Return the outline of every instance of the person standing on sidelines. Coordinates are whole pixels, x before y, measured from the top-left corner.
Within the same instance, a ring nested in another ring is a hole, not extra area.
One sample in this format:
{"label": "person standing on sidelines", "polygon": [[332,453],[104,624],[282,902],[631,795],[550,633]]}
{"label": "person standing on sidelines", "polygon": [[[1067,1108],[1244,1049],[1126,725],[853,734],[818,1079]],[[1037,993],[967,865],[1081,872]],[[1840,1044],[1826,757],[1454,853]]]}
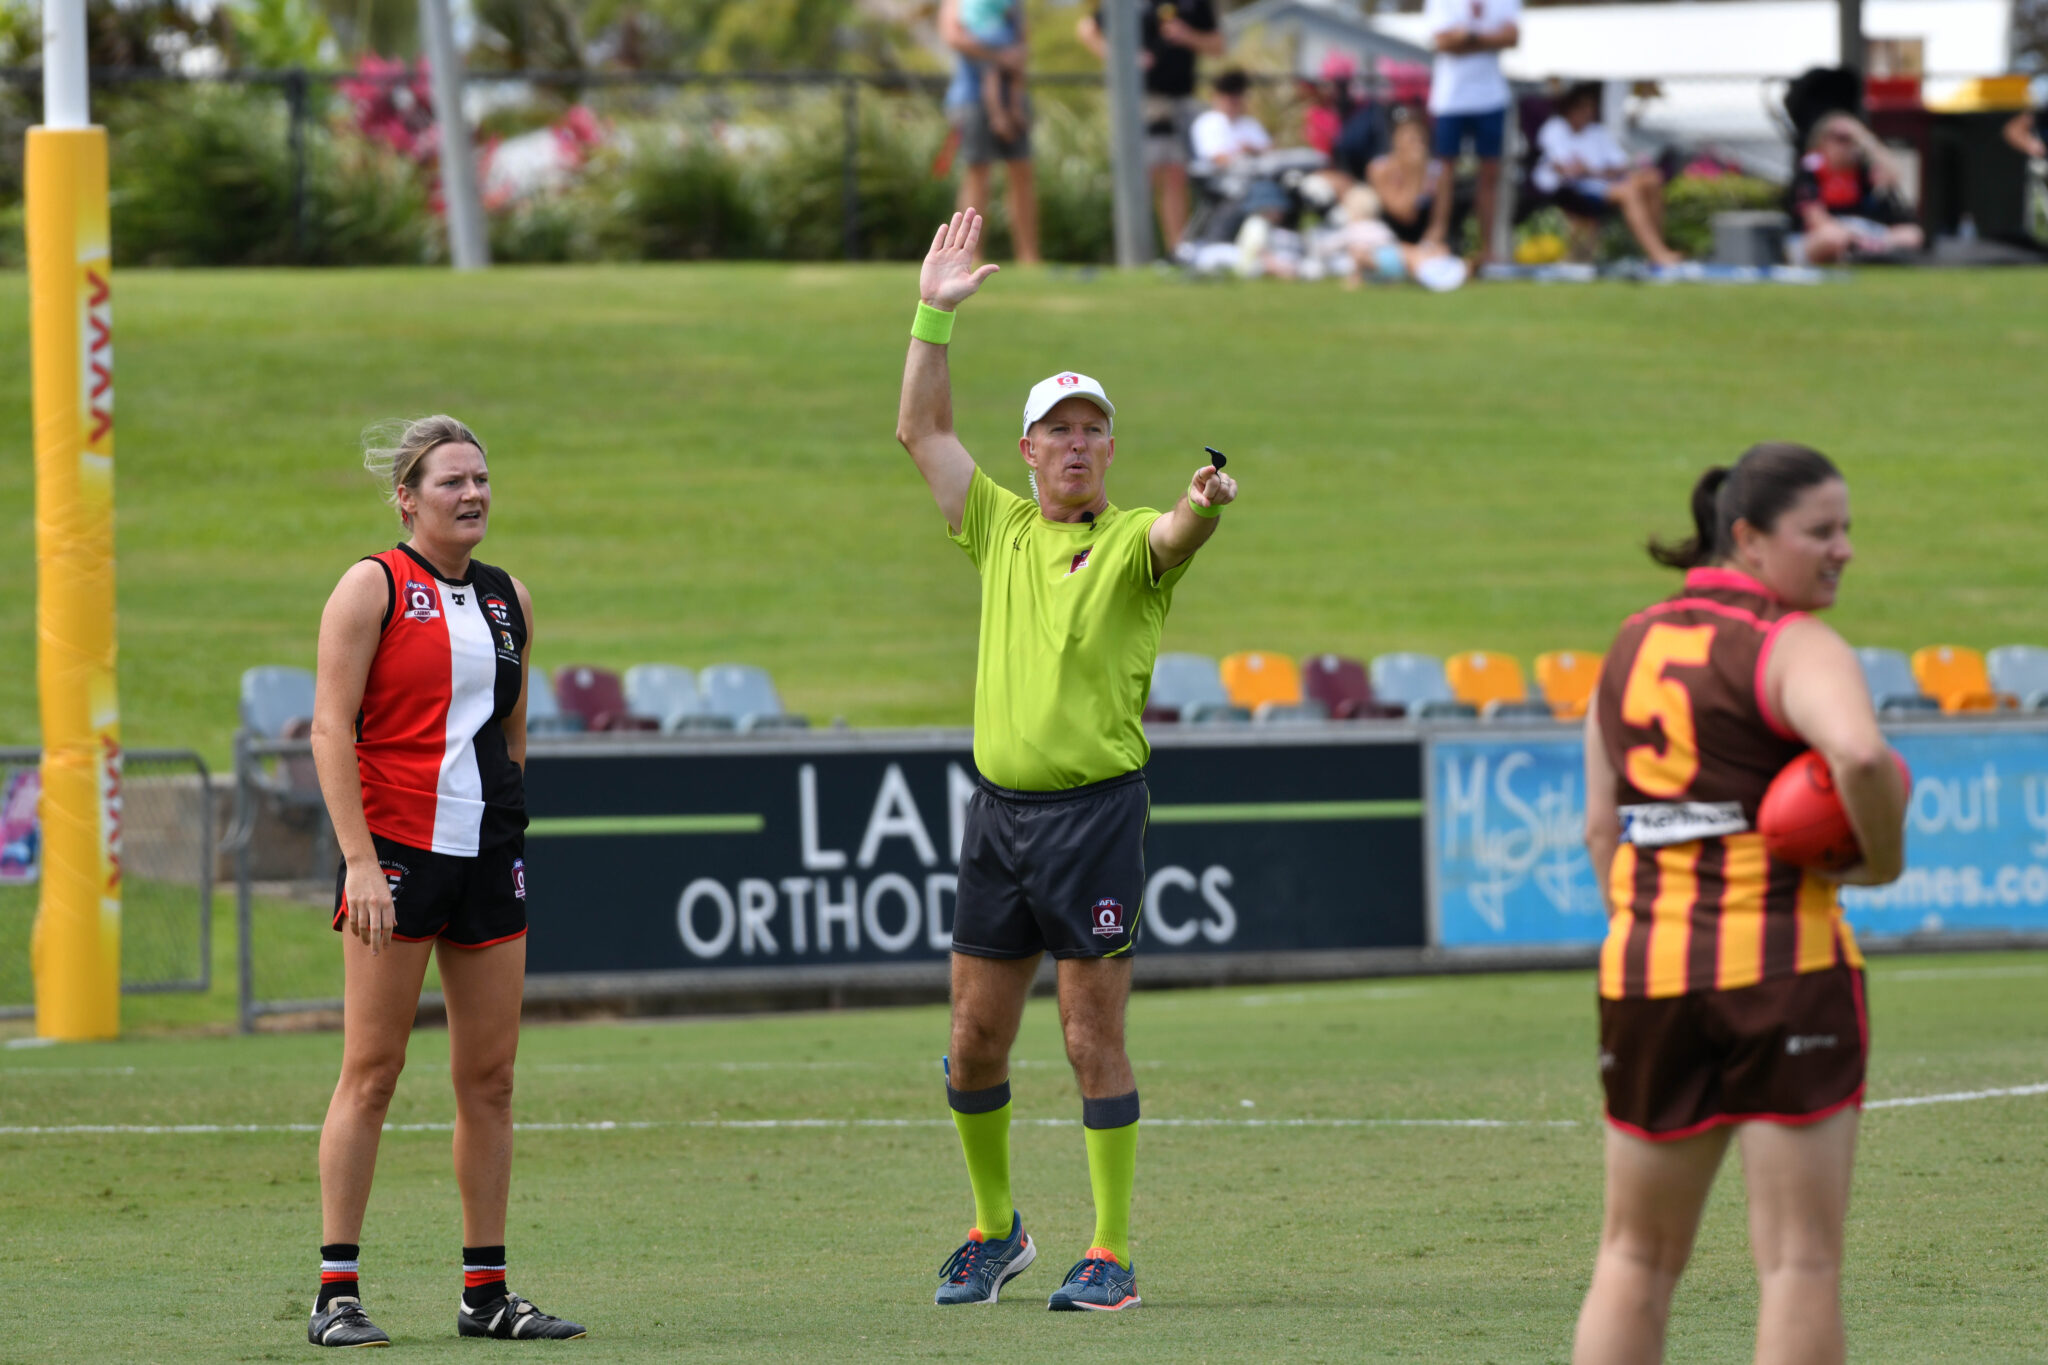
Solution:
{"label": "person standing on sidelines", "polygon": [[457,1315],[458,1336],[508,1339],[581,1338],[584,1327],[549,1316],[507,1288],[504,1244],[513,1137],[511,1101],[526,957],[526,883],[523,859],[526,675],[534,611],[526,587],[507,573],[471,557],[487,531],[492,498],[483,444],[461,421],[437,415],[406,424],[388,447],[373,443],[365,458],[410,534],[408,542],[358,562],[344,574],[321,616],[312,743],[321,789],[341,854],[333,928],[341,930],[345,973],[342,1071],[322,1130],[319,1153],[322,1212],[321,1282],[307,1333],[313,1344],[334,1347],[388,1346],[390,1338],[365,1315],[360,1289],[360,1238],[383,1125],[402,1067],[429,957],[437,957],[446,1007],[456,1108],[454,1166],[463,1206],[463,1289]]}
{"label": "person standing on sidelines", "polygon": [[[1755,445],[1731,468],[1709,468],[1691,495],[1695,535],[1675,547],[1652,541],[1652,557],[1687,574],[1681,593],[1628,618],[1606,658],[1585,734],[1588,852],[1611,909],[1599,970],[1599,1062],[1606,1099],[1606,1211],[1597,1262],[1576,1332],[1573,1365],[1641,1365],[1661,1359],[1670,1303],[1731,1135],[1740,1141],[1760,1299],[1755,1360],[1772,1365],[1828,1365],[1846,1356],[1838,1282],[1868,1046],[1862,958],[1840,908],[1836,884],[1884,885],[1902,872],[1906,790],[1881,732],[1857,657],[1834,631],[1808,614],[1832,606],[1850,556],[1848,485],[1826,456],[1799,444]],[[1864,855],[1860,866],[1832,877],[1773,859],[1753,826],[1772,778],[1809,747],[1826,760]]]}
{"label": "person standing on sidelines", "polygon": [[1114,407],[1096,380],[1067,370],[1036,384],[1025,401],[1019,452],[1033,479],[1035,503],[1003,489],[979,468],[954,431],[947,352],[956,310],[997,268],[973,266],[982,219],[970,210],[941,226],[924,261],[896,431],[938,503],[952,537],[983,578],[973,753],[980,780],[966,812],[952,943],[952,1008],[947,1094],[967,1164],[976,1223],[941,1271],[937,1304],[990,1303],[1037,1255],[1011,1199],[1009,1055],[1041,956],[1055,957],[1064,1044],[1079,1087],[1096,1222],[1088,1249],[1049,1300],[1051,1310],[1117,1310],[1139,1304],[1129,1236],[1140,1100],[1124,1043],[1126,1005],[1145,882],[1143,844],[1149,811],[1141,714],[1173,589],[1238,492],[1234,479],[1204,464],[1172,511],[1125,510],[1109,502],[1104,484],[1114,456]]}
{"label": "person standing on sidelines", "polygon": [[1479,161],[1475,201],[1481,263],[1490,259],[1503,154],[1512,93],[1501,67],[1500,52],[1518,45],[1521,0],[1425,0],[1426,26],[1435,54],[1428,106],[1434,122],[1432,151],[1438,166],[1438,192],[1426,240],[1461,251],[1459,244],[1448,242],[1457,162],[1468,142]]}
{"label": "person standing on sidelines", "polygon": [[[1212,0],[1138,0],[1141,26],[1138,60],[1143,74],[1142,116],[1145,136],[1145,160],[1155,194],[1159,231],[1168,257],[1179,249],[1189,216],[1189,131],[1202,109],[1196,94],[1199,57],[1221,58],[1228,48]],[[1077,22],[1077,35],[1099,60],[1106,61],[1109,51],[1102,8],[1098,5]]]}

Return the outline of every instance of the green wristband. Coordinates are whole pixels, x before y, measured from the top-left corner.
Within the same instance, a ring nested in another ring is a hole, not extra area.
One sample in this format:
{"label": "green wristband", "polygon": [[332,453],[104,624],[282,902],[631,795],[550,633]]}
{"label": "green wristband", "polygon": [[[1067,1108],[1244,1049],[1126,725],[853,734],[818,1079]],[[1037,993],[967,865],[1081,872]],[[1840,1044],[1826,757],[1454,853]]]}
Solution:
{"label": "green wristband", "polygon": [[920,300],[911,330],[911,337],[933,344],[943,346],[949,344],[955,319],[954,312],[936,308]]}
{"label": "green wristband", "polygon": [[1191,511],[1200,518],[1213,519],[1220,516],[1222,509],[1221,505],[1212,505],[1205,507],[1195,503],[1190,497],[1188,504]]}

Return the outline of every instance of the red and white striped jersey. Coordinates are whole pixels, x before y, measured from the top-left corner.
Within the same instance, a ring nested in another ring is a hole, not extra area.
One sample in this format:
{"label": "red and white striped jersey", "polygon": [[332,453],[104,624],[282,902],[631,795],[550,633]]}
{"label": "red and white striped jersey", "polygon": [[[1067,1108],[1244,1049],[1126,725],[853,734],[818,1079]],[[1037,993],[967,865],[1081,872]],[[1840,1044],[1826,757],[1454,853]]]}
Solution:
{"label": "red and white striped jersey", "polygon": [[356,747],[365,813],[371,832],[407,846],[455,856],[470,856],[513,839],[526,825],[522,772],[510,759],[501,723],[518,701],[527,624],[510,576],[501,569],[473,561],[466,581],[447,581],[406,545],[368,558],[384,570],[390,591],[377,652],[367,679],[356,727]]}

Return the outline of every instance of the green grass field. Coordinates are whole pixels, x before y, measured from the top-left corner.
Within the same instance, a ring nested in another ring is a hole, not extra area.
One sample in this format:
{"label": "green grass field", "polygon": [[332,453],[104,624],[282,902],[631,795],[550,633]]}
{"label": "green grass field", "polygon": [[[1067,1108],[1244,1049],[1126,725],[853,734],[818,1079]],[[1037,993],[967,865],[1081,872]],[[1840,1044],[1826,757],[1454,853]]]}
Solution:
{"label": "green grass field", "polygon": [[[1123,413],[1113,495],[1128,506],[1173,498],[1208,442],[1233,454],[1245,501],[1178,595],[1165,648],[1296,652],[1601,647],[1619,617],[1670,583],[1639,552],[1646,533],[1683,531],[1685,496],[1698,469],[1764,437],[1805,439],[1835,454],[1852,476],[1862,554],[1837,619],[1854,640],[1899,646],[2041,640],[2039,527],[2048,519],[2048,482],[2039,477],[2040,377],[2048,360],[2048,279],[2039,272],[1874,272],[1811,289],[1488,286],[1449,295],[1006,271],[964,312],[954,353],[962,434],[1002,480],[1021,487],[1014,420],[1028,384],[1063,365],[1101,376]],[[772,668],[796,709],[859,724],[968,722],[977,588],[891,433],[915,274],[909,266],[506,269],[471,279],[430,271],[124,273],[116,284],[122,704],[130,744],[193,745],[225,761],[240,670],[265,661],[311,665],[320,604],[348,561],[393,542],[395,525],[356,466],[355,435],[371,419],[445,409],[469,419],[491,444],[498,505],[487,553],[533,587],[541,663],[750,660]],[[24,284],[0,280],[0,432],[0,658],[0,743],[35,742],[32,497]]]}
{"label": "green grass field", "polygon": [[[1016,1188],[1043,1257],[1000,1306],[940,1313],[928,1301],[936,1270],[971,1216],[940,1087],[944,1008],[528,1028],[521,1063],[518,1149],[510,1242],[514,1286],[593,1327],[577,1358],[608,1361],[885,1359],[1563,1361],[1599,1225],[1599,1137],[1591,979],[1572,973],[1139,994],[1130,1033],[1146,1108],[1134,1245],[1146,1306],[1115,1319],[1044,1313],[1043,1298],[1091,1228],[1077,1113],[1049,1000],[1031,1005],[1017,1052]],[[0,1053],[0,1361],[202,1361],[300,1359],[318,1235],[315,1136],[339,1057],[337,1034],[172,1039]],[[1868,1112],[1850,1226],[1846,1304],[1856,1361],[2023,1361],[2045,1357],[2043,1111],[2041,1094]],[[1881,959],[1872,968],[1874,1100],[2043,1083],[2045,954]],[[476,1356],[452,1335],[460,1222],[448,1156],[445,1032],[420,1032],[394,1108],[383,1152],[363,1253],[371,1305],[411,1360]],[[1746,1360],[1755,1304],[1735,1162],[1730,1160],[1675,1313],[1671,1360]],[[251,1125],[246,1131],[134,1131],[134,1127]],[[1421,1126],[1441,1119],[1498,1119],[1504,1126]]]}

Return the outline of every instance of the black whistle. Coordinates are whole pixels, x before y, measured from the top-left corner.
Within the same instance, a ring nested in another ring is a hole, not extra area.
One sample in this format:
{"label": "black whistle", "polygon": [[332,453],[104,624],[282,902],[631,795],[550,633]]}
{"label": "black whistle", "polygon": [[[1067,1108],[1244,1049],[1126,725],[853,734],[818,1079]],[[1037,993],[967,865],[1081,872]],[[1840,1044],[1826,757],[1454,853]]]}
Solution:
{"label": "black whistle", "polygon": [[1212,447],[1203,446],[1205,453],[1212,457],[1213,467],[1220,472],[1226,467],[1227,457],[1221,452]]}

